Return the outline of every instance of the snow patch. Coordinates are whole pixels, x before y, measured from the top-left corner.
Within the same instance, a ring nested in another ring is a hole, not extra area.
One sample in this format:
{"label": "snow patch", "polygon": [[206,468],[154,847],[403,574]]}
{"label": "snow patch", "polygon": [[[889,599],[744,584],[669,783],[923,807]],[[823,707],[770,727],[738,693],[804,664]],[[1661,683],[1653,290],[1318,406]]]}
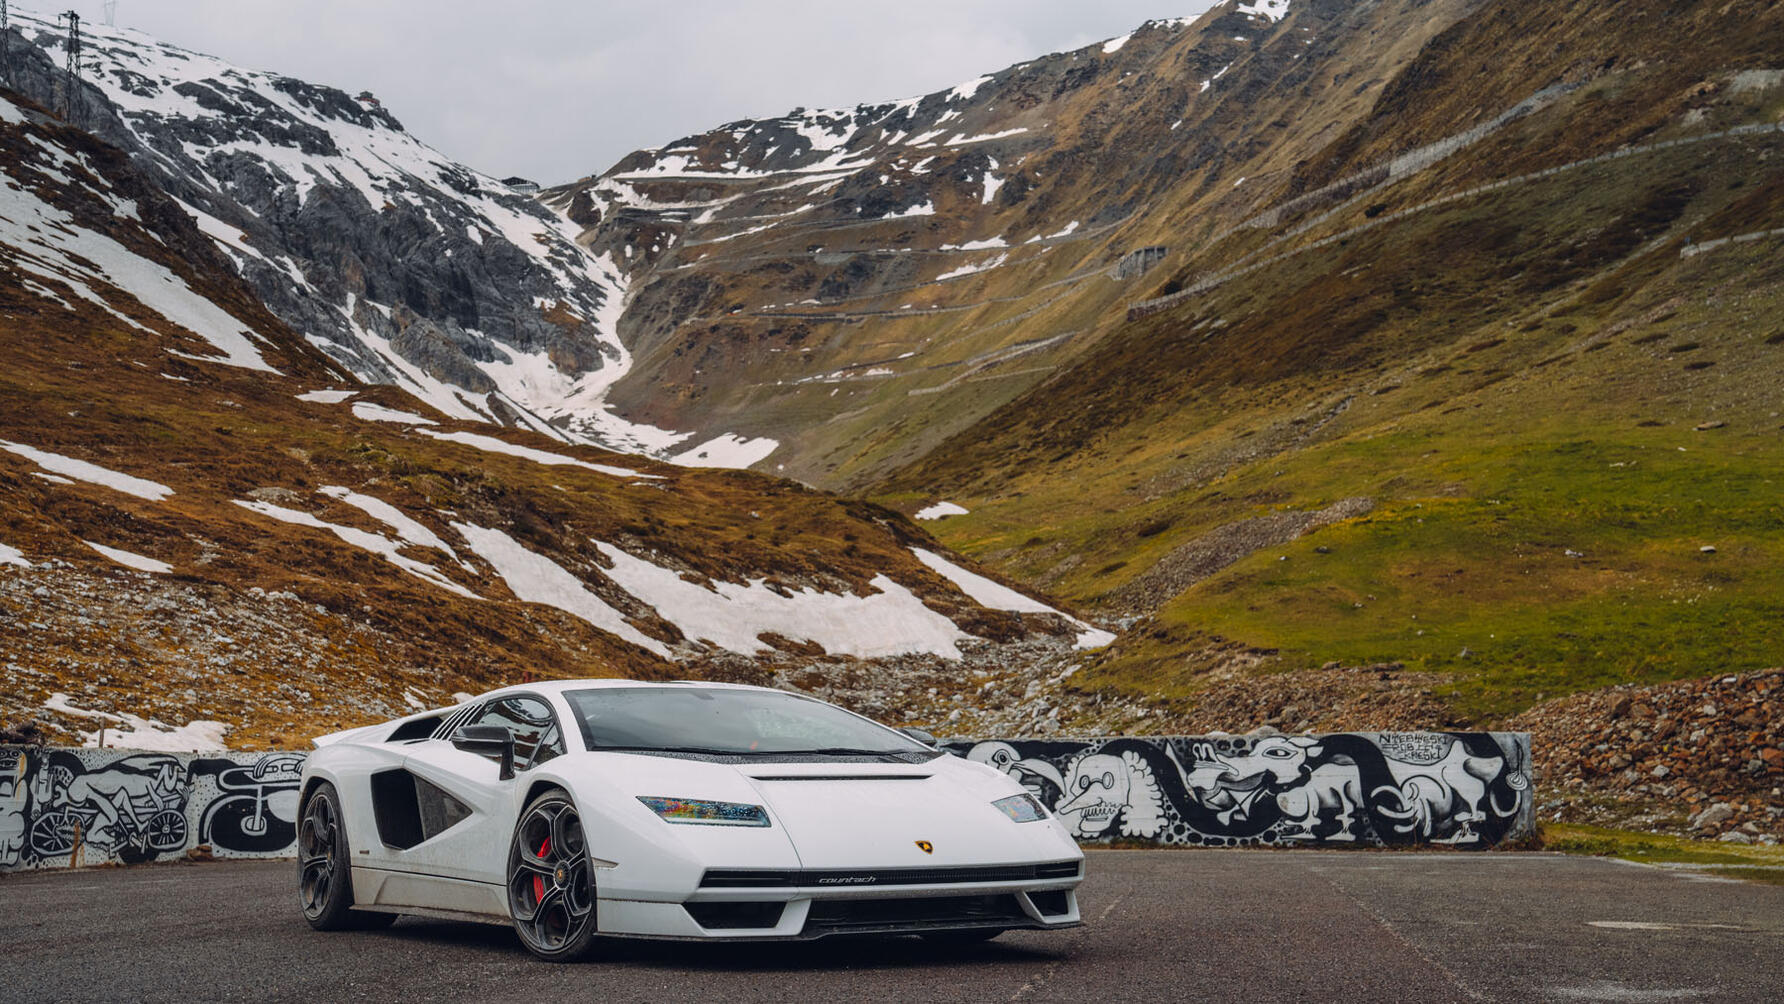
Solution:
{"label": "snow patch", "polygon": [[925,653],[949,659],[959,658],[958,642],[970,637],[944,616],[927,608],[912,592],[881,574],[868,583],[879,592],[863,596],[819,592],[809,587],[785,596],[758,578],[743,584],[716,581],[712,588],[686,581],[675,571],[632,556],[612,545],[596,541],[597,548],[615,564],[606,574],[624,590],[652,606],[688,637],[741,654],[753,654],[770,649],[758,636],[764,633],[815,642],[829,653],[869,658]]}
{"label": "snow patch", "polygon": [[998,255],[981,263],[963,265],[937,276],[935,281],[947,280],[990,270],[1003,264],[1008,258],[1008,253]]}
{"label": "snow patch", "polygon": [[1106,646],[1114,640],[1115,636],[992,580],[963,568],[932,552],[919,548],[911,548],[912,553],[925,565],[952,583],[973,601],[986,608],[1022,613],[1049,613],[1058,615],[1081,629],[1075,641],[1075,648],[1088,649]]}
{"label": "snow patch", "polygon": [[946,100],[950,102],[958,100],[971,100],[983,85],[992,81],[992,77],[987,74],[961,84],[949,91]]}
{"label": "snow patch", "polygon": [[951,502],[938,502],[917,511],[914,518],[921,520],[934,520],[943,518],[948,516],[968,514],[970,510]]}
{"label": "snow patch", "polygon": [[352,414],[361,420],[416,425],[435,425],[439,423],[414,413],[390,408],[371,402],[355,402],[352,407]]}
{"label": "snow patch", "polygon": [[318,489],[319,493],[359,509],[392,529],[403,542],[420,547],[437,549],[449,555],[468,571],[476,574],[475,567],[459,558],[454,549],[429,528],[415,520],[396,506],[375,497],[354,492],[344,486],[326,486]]}
{"label": "snow patch", "polygon": [[168,563],[120,549],[113,548],[82,539],[82,542],[95,551],[118,564],[142,571],[163,574],[172,572],[172,566]]}
{"label": "snow patch", "polygon": [[1107,41],[1103,44],[1102,49],[1103,54],[1108,55],[1116,53],[1125,46],[1128,41],[1132,38],[1132,32],[1127,35],[1121,36]]}
{"label": "snow patch", "polygon": [[234,500],[234,504],[277,520],[295,525],[327,530],[346,543],[378,555],[404,571],[431,584],[466,598],[477,599],[475,594],[444,576],[434,566],[399,554],[400,544],[379,534],[327,522],[307,513],[260,501]]}
{"label": "snow patch", "polygon": [[0,543],[0,565],[11,565],[26,568],[32,567],[33,563],[23,557],[22,551],[14,547]]}
{"label": "snow patch", "polygon": [[595,627],[641,647],[663,658],[670,658],[670,652],[663,643],[645,635],[626,621],[621,613],[592,592],[575,576],[551,559],[527,549],[501,530],[454,522],[453,526],[475,552],[491,564],[519,600],[551,606],[584,620]]}
{"label": "snow patch", "polygon": [[877,218],[884,220],[932,216],[936,215],[936,210],[933,202],[925,202],[908,208],[899,212],[887,214]]}
{"label": "snow patch", "polygon": [[589,462],[577,458],[516,444],[491,436],[468,432],[438,432],[426,429],[413,430],[433,438],[471,446],[485,451],[510,455],[546,465],[564,465],[575,466],[618,477],[660,479],[659,475],[647,475],[625,468]]}
{"label": "snow patch", "polygon": [[969,145],[1001,139],[1029,132],[1027,127],[1018,127],[993,133],[968,137],[958,134],[943,145],[952,146]]}
{"label": "snow patch", "polygon": [[0,186],[0,241],[14,251],[13,268],[67,287],[81,297],[104,307],[134,326],[142,326],[121,314],[93,289],[95,285],[112,285],[180,328],[191,331],[222,353],[222,357],[194,355],[171,349],[172,354],[202,362],[219,363],[266,372],[279,372],[262,359],[243,323],[195,291],[177,275],[160,264],[141,257],[110,238],[78,226],[74,216],[48,204],[7,176]]}
{"label": "snow patch", "polygon": [[679,466],[739,469],[748,468],[765,459],[778,448],[778,441],[769,437],[749,438],[727,432],[681,453],[666,458],[669,462]]}
{"label": "snow patch", "polygon": [[1291,0],[1254,0],[1254,2],[1239,1],[1236,8],[1239,13],[1274,23],[1286,16]]}
{"label": "snow patch", "polygon": [[1043,236],[1038,235],[1030,238],[1026,243],[1037,243],[1042,241],[1059,239],[1068,236],[1077,231],[1081,222],[1074,220],[1058,232]]}
{"label": "snow patch", "polygon": [[174,494],[172,489],[156,482],[119,473],[88,462],[18,444],[0,440],[0,449],[27,458],[46,470],[85,482],[102,486],[150,501],[160,501]]}
{"label": "snow patch", "polygon": [[332,404],[340,403],[354,396],[358,391],[326,389],[311,391],[297,395],[297,400],[313,403]]}
{"label": "snow patch", "polygon": [[118,714],[76,708],[67,694],[56,692],[42,703],[45,710],[69,716],[116,723],[118,727],[104,726],[93,732],[81,732],[82,746],[88,748],[100,747],[170,753],[192,752],[197,753],[225,752],[224,735],[230,727],[222,722],[206,720],[193,721],[184,726],[174,727],[154,719],[146,719],[128,713]]}

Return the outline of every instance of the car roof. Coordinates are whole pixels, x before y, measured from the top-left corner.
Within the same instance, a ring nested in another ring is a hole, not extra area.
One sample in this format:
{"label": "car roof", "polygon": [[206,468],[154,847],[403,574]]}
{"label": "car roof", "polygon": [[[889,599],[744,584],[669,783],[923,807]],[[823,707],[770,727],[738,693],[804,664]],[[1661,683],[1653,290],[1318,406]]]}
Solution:
{"label": "car roof", "polygon": [[464,703],[472,703],[509,693],[559,694],[572,690],[625,688],[682,689],[686,688],[786,692],[763,687],[749,685],[706,681],[642,681],[626,679],[600,678],[587,679],[542,681],[513,685],[484,693]]}

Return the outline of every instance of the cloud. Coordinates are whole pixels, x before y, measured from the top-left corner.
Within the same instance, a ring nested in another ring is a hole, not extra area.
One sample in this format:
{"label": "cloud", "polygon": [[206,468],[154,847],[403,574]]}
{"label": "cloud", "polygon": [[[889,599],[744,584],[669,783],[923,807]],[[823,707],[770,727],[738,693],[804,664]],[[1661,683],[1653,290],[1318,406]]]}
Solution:
{"label": "cloud", "polygon": [[[1097,0],[911,0],[875,5],[818,0],[675,0],[671,3],[556,0],[394,2],[390,0],[120,0],[116,23],[249,67],[272,70],[354,91],[369,89],[420,139],[477,169],[500,176],[518,173],[550,184],[600,172],[634,149],[657,146],[738,118],[775,116],[798,106],[833,107],[928,93],[1051,51],[1067,50],[1125,33],[1146,19],[1191,15],[1209,6],[1208,0]],[[75,8],[97,20],[101,3],[85,0]]]}

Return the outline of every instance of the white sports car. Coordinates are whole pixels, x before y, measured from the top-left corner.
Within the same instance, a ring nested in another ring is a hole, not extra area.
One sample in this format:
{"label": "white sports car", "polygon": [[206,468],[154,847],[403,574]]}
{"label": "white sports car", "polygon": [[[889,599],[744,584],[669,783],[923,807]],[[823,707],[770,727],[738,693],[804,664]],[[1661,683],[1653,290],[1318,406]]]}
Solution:
{"label": "white sports car", "polygon": [[1076,927],[1083,856],[1066,829],[1015,781],[997,769],[938,751],[921,733],[898,731],[818,700],[764,688],[717,684],[593,680],[543,683],[498,690],[455,707],[319,737],[303,773],[299,819],[299,895],[305,917],[318,930],[379,926],[402,914],[512,923],[528,950],[551,961],[585,956],[596,935],[696,939],[808,939],[838,934],[915,933],[939,940],[978,941],[1008,929]]}

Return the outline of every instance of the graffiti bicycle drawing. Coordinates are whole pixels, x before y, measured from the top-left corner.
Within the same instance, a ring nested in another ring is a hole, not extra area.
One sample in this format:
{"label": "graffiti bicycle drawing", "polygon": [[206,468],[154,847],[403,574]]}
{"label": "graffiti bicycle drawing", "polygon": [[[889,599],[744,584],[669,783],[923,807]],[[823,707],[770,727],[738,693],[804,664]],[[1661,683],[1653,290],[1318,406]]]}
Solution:
{"label": "graffiti bicycle drawing", "polygon": [[37,858],[53,858],[72,854],[77,846],[87,846],[128,863],[151,859],[165,852],[184,850],[188,834],[185,807],[188,788],[187,770],[175,756],[149,754],[126,757],[97,770],[85,770],[74,757],[52,753],[48,762],[33,774],[28,785],[30,803],[41,807],[30,820],[27,838],[28,850]]}

